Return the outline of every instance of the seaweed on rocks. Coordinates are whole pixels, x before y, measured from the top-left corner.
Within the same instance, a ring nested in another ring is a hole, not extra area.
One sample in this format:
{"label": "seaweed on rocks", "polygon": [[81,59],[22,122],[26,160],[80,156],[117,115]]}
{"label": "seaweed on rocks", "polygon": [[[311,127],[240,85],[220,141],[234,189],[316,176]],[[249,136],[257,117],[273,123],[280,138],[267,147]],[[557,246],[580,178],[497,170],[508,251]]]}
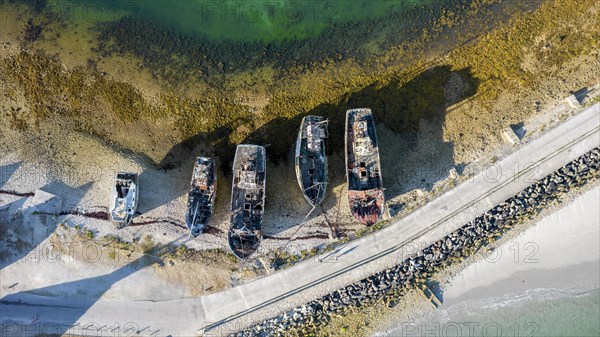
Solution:
{"label": "seaweed on rocks", "polygon": [[[441,1],[392,11],[382,16],[375,16],[347,22],[330,22],[328,27],[320,33],[300,40],[292,39],[265,41],[259,39],[246,41],[235,41],[230,39],[216,40],[196,34],[186,34],[149,16],[133,14],[127,15],[115,21],[99,23],[95,29],[99,34],[99,45],[96,51],[101,55],[122,54],[130,53],[141,58],[146,67],[152,71],[154,75],[170,82],[179,83],[191,78],[208,78],[212,76],[254,69],[266,66],[271,66],[276,69],[284,69],[296,67],[306,69],[323,60],[340,60],[352,58],[361,62],[366,61],[373,55],[382,54],[391,47],[412,40],[420,39],[422,30],[430,28],[432,24],[446,13],[454,12],[454,17],[460,17],[471,10],[470,2],[445,2]],[[377,40],[376,47],[371,44]]]}
{"label": "seaweed on rocks", "polygon": [[42,32],[42,27],[43,26],[34,24],[33,19],[30,18],[27,23],[27,25],[24,32],[24,39],[25,41],[30,43],[35,41],[41,36]]}

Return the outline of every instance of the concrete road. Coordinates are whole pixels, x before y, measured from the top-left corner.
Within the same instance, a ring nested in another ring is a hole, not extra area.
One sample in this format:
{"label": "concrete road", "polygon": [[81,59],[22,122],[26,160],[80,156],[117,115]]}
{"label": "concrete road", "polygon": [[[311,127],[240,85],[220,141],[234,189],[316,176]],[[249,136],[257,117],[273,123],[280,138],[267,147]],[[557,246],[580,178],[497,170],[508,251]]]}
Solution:
{"label": "concrete road", "polygon": [[0,320],[3,324],[2,336],[21,336],[39,333],[67,332],[85,335],[117,336],[138,334],[148,336],[194,336],[201,329],[205,329],[207,334],[220,335],[235,331],[261,319],[267,318],[391,266],[460,227],[482,213],[510,197],[574,159],[600,145],[600,103],[581,112],[567,121],[526,144],[513,154],[401,219],[397,220],[382,230],[353,241],[333,252],[315,259],[306,260],[293,267],[249,283],[222,292],[201,297],[157,302],[97,299],[88,301],[55,298],[16,293],[4,296],[0,305]]}

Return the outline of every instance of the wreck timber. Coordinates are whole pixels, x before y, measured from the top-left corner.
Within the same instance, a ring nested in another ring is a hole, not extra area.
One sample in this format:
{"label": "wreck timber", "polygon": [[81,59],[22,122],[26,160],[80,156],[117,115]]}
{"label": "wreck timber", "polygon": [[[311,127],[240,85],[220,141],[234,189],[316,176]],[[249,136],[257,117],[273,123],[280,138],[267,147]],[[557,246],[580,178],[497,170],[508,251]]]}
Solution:
{"label": "wreck timber", "polygon": [[382,183],[379,152],[374,120],[371,109],[349,109],[346,114],[346,130],[345,135],[347,179],[348,187],[348,199],[351,212],[362,224],[371,225],[382,218],[384,206],[384,191]]}
{"label": "wreck timber", "polygon": [[327,120],[320,116],[306,116],[302,120],[296,143],[295,156],[295,169],[298,182],[305,198],[313,207],[320,204],[324,199],[327,187],[327,162],[326,149],[327,127]]}
{"label": "wreck timber", "polygon": [[266,161],[265,150],[264,146],[242,144],[237,146],[233,167],[233,177],[231,203],[231,215],[228,233],[228,243],[234,255],[241,259],[246,259],[257,250],[262,239],[262,227],[265,199],[266,171]]}
{"label": "wreck timber", "polygon": [[216,193],[216,188],[217,178],[215,170],[215,159],[203,157],[198,157],[195,162],[194,169],[191,181],[191,189],[188,195],[187,211],[185,220],[191,236],[195,237],[199,235],[207,224],[212,214]]}
{"label": "wreck timber", "polygon": [[134,216],[137,209],[139,194],[139,177],[137,173],[127,172],[118,173],[113,186],[109,208],[110,219],[117,228],[123,228],[130,224]]}

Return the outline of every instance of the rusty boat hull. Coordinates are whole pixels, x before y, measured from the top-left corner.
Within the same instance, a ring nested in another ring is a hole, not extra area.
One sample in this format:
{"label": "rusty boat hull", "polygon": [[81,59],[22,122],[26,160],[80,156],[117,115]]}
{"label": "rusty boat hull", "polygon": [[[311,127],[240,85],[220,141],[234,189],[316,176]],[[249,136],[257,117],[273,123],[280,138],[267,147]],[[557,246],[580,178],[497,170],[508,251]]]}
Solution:
{"label": "rusty boat hull", "polygon": [[359,109],[351,109],[346,112],[345,134],[346,160],[346,173],[348,188],[348,198],[350,210],[353,216],[363,224],[372,225],[381,219],[383,215],[385,202],[384,192],[381,174],[379,150],[374,120],[372,111],[366,107]]}
{"label": "rusty boat hull", "polygon": [[187,211],[185,221],[191,236],[195,237],[201,234],[203,230],[208,223],[213,213],[213,207],[216,195],[217,178],[215,168],[215,159],[204,157],[198,157],[195,162],[194,169],[190,185],[190,191],[188,195]]}
{"label": "rusty boat hull", "polygon": [[234,255],[240,259],[247,259],[258,249],[262,240],[262,227],[264,211],[266,180],[266,152],[263,146],[243,144],[237,146],[233,167],[233,181],[232,186],[230,223],[228,233],[228,244]]}

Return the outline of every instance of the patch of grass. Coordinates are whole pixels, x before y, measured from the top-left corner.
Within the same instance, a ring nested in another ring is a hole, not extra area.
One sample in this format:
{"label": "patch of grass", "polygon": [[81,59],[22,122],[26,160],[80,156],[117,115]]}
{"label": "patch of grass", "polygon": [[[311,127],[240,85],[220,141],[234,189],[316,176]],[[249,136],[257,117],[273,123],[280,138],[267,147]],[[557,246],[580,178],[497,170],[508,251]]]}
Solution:
{"label": "patch of grass", "polygon": [[585,107],[588,107],[593,105],[598,102],[600,102],[600,95],[599,95],[597,96],[596,96],[586,102]]}
{"label": "patch of grass", "polygon": [[135,251],[135,247],[134,243],[124,241],[117,237],[112,235],[108,235],[101,238],[99,243],[103,245],[103,246],[125,251],[131,253]]}
{"label": "patch of grass", "polygon": [[146,254],[150,254],[155,252],[155,250],[158,246],[153,240],[151,236],[150,235],[146,235],[139,244],[140,250],[141,248],[142,253]]}
{"label": "patch of grass", "polygon": [[269,260],[272,267],[276,269],[284,269],[291,266],[297,262],[301,261],[303,254],[305,258],[308,256],[308,252],[300,253],[300,255],[295,254],[291,254],[286,251],[281,250],[277,249],[272,252]]}
{"label": "patch of grass", "polygon": [[90,240],[94,239],[94,232],[88,229],[85,229],[84,232],[85,237]]}
{"label": "patch of grass", "polygon": [[109,259],[114,260],[116,260],[116,251],[112,250],[110,251],[109,251],[108,255]]}

